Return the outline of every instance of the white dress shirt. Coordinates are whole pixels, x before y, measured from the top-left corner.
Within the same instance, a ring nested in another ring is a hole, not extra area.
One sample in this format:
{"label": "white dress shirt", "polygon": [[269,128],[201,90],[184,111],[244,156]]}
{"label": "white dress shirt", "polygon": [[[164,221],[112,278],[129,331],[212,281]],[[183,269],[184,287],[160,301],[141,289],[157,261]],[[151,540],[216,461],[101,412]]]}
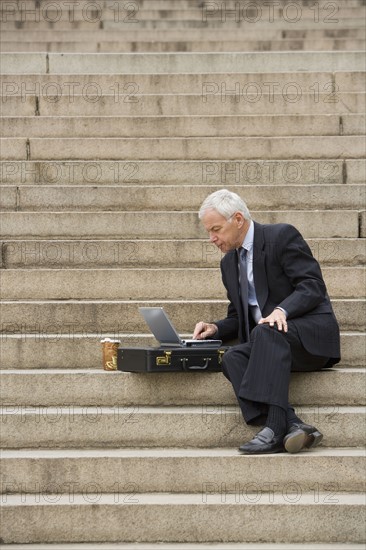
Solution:
{"label": "white dress shirt", "polygon": [[250,220],[249,228],[246,234],[243,242],[242,247],[247,250],[246,259],[247,270],[248,290],[248,303],[252,316],[256,323],[262,318],[262,314],[257,300],[255,289],[253,274],[253,256],[254,234],[254,224],[252,220]]}
{"label": "white dress shirt", "polygon": [[[243,242],[242,247],[247,250],[246,259],[247,270],[248,290],[248,303],[252,316],[257,324],[262,317],[262,315],[257,299],[255,289],[253,273],[253,258],[254,236],[254,225],[253,220],[250,220],[249,228],[246,234]],[[277,306],[277,308],[284,312],[286,319],[288,314],[286,310],[282,308]]]}

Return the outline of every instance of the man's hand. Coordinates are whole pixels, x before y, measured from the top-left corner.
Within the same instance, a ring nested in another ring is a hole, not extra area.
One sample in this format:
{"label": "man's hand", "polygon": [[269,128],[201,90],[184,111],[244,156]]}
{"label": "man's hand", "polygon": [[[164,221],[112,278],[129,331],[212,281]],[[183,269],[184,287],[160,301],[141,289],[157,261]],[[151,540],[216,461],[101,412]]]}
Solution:
{"label": "man's hand", "polygon": [[195,327],[193,335],[193,339],[204,339],[209,338],[215,335],[215,334],[218,330],[218,327],[214,324],[207,323],[200,321],[202,322],[197,323]]}
{"label": "man's hand", "polygon": [[268,323],[272,328],[276,322],[277,326],[277,327],[279,331],[283,331],[287,333],[288,331],[288,327],[285,313],[280,309],[275,308],[273,311],[270,315],[265,318],[259,319],[261,320],[257,323],[259,324],[263,324]]}

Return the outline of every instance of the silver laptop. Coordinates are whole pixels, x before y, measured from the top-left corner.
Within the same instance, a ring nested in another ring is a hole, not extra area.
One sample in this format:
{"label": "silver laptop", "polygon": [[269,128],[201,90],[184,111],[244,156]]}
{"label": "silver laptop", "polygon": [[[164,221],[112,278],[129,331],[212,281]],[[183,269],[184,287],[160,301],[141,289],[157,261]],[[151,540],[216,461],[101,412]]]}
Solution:
{"label": "silver laptop", "polygon": [[140,307],[139,310],[149,327],[154,336],[159,342],[161,346],[167,346],[171,347],[175,346],[180,347],[218,347],[222,344],[222,340],[198,340],[196,339],[182,340],[173,325],[168,316],[162,307]]}

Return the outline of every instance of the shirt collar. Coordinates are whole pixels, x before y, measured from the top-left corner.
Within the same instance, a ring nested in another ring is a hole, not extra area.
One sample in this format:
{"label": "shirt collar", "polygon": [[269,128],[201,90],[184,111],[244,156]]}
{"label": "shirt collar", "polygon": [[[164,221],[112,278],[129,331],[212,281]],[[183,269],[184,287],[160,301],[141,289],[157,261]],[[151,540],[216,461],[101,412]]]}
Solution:
{"label": "shirt collar", "polygon": [[250,220],[250,223],[249,228],[245,236],[242,246],[244,248],[248,251],[250,251],[253,249],[254,237],[254,225],[253,220]]}

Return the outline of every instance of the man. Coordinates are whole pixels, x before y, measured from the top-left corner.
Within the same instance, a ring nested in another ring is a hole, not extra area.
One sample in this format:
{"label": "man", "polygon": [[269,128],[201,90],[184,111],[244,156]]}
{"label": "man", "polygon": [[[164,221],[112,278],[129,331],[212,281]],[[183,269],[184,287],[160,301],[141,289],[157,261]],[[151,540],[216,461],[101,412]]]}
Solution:
{"label": "man", "polygon": [[199,212],[199,216],[213,243],[225,254],[221,262],[222,279],[229,299],[227,318],[213,323],[200,321],[196,326],[193,337],[198,339],[217,338],[226,341],[237,337],[241,344],[230,347],[223,357],[223,372],[232,384],[245,421],[249,424],[265,426],[254,438],[240,447],[240,452],[247,454],[260,454],[286,451],[295,452],[318,445],[324,436],[314,427],[306,424],[297,416],[288,401],[288,391],[291,371],[314,371],[331,366],[340,360],[339,328],[329,299],[318,262],[313,257],[309,247],[297,230],[289,224],[261,224],[253,222],[245,202],[236,194],[224,189],[216,192],[206,198]]}

